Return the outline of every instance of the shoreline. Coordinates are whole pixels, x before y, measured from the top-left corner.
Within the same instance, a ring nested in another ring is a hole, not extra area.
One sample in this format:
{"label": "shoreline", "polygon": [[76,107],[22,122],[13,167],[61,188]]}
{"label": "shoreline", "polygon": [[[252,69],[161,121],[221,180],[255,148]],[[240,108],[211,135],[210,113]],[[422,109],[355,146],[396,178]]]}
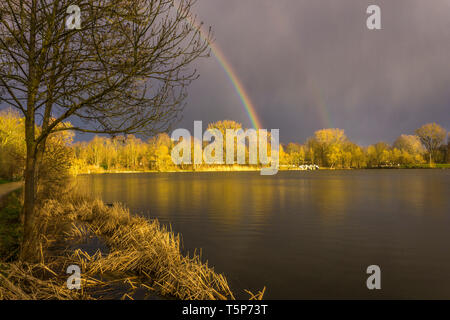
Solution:
{"label": "shoreline", "polygon": [[[119,203],[109,205],[98,199],[87,198],[76,194],[56,200],[46,200],[38,210],[37,228],[42,234],[34,240],[36,248],[28,263],[22,263],[10,254],[8,261],[4,256],[0,262],[0,299],[80,299],[84,300],[99,299],[133,299],[230,300],[235,299],[224,275],[216,273],[197,252],[189,255],[182,250],[181,237],[155,219],[147,219],[133,214],[123,205]],[[66,286],[67,277],[66,269],[68,265],[77,265],[81,270],[81,290],[69,290]],[[250,293],[250,299],[263,299],[264,289],[256,294]],[[15,216],[19,214],[21,208],[17,208]],[[20,243],[20,236],[14,242]],[[0,215],[6,214],[0,209]]]}
{"label": "shoreline", "polygon": [[[123,174],[146,173],[207,173],[222,172],[220,173],[229,172],[253,172],[260,171],[262,168],[244,168],[242,169],[201,169],[191,170],[193,169],[185,170],[148,170],[109,170],[101,171],[81,172],[75,174],[77,175],[105,174]],[[431,166],[412,166],[404,167],[406,166],[398,167],[376,167],[354,168],[333,168],[321,167],[317,169],[312,170],[296,168],[279,168],[278,170],[279,172],[294,171],[303,171],[307,172],[312,171],[340,171],[363,170],[412,170],[417,169],[446,170],[450,169],[450,164],[440,164],[440,165],[429,167]]]}

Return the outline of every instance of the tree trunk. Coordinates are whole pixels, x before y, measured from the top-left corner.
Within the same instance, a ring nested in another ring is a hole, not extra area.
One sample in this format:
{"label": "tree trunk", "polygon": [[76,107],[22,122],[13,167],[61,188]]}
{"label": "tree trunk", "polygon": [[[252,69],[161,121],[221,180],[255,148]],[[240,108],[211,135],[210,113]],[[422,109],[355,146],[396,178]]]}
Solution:
{"label": "tree trunk", "polygon": [[32,260],[35,252],[33,245],[35,238],[34,230],[35,210],[36,182],[36,145],[34,139],[35,132],[34,119],[31,121],[26,121],[26,145],[27,149],[26,156],[26,164],[24,176],[25,176],[24,195],[23,217],[24,221],[23,238],[20,259],[23,261],[28,261]]}
{"label": "tree trunk", "polygon": [[35,107],[38,82],[38,78],[36,74],[36,12],[37,0],[32,0],[31,5],[30,30],[29,33],[28,75],[27,110],[26,109],[25,124],[26,158],[25,171],[24,201],[23,214],[24,224],[22,245],[20,255],[20,260],[25,261],[30,261],[34,260],[34,256],[35,250],[33,250],[34,236],[35,203],[36,187],[36,147],[35,124]]}

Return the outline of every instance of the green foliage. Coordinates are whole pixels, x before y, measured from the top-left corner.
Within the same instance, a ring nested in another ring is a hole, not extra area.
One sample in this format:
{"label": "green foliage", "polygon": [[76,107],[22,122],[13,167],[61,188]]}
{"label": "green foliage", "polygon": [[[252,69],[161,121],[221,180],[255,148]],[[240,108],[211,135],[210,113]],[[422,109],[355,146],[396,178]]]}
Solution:
{"label": "green foliage", "polygon": [[15,191],[5,198],[3,200],[3,206],[0,202],[0,260],[13,260],[18,254],[22,237],[22,225],[20,220],[20,216],[22,209],[21,191]]}

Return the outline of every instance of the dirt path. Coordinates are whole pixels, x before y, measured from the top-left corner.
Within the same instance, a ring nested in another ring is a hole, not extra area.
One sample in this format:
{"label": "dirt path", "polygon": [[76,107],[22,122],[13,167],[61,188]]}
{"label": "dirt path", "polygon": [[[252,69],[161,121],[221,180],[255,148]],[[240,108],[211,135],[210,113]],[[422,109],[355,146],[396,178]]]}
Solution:
{"label": "dirt path", "polygon": [[12,183],[0,184],[0,199],[4,196],[15,190],[19,188],[23,185],[23,182],[10,182]]}

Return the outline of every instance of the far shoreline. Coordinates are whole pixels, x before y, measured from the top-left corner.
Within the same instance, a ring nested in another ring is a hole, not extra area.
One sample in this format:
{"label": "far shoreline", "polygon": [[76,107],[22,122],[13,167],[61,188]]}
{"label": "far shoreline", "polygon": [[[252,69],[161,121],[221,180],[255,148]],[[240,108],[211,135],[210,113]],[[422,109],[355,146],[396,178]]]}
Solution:
{"label": "far shoreline", "polygon": [[[247,167],[238,169],[235,168],[231,169],[198,169],[194,170],[190,169],[182,170],[184,169],[174,170],[103,170],[94,170],[87,172],[80,172],[75,175],[112,174],[125,174],[148,173],[196,173],[200,172],[204,173],[225,172],[251,172],[260,171],[262,168],[255,168]],[[450,169],[450,164],[437,164],[439,165],[428,166],[430,165],[412,166],[402,166],[398,167],[394,166],[378,167],[354,168],[335,168],[321,167],[317,169],[312,170],[296,168],[279,168],[278,171],[284,171],[282,172],[293,171],[341,171],[364,170],[400,170],[407,169],[405,170],[418,169],[438,169],[443,170]]]}

